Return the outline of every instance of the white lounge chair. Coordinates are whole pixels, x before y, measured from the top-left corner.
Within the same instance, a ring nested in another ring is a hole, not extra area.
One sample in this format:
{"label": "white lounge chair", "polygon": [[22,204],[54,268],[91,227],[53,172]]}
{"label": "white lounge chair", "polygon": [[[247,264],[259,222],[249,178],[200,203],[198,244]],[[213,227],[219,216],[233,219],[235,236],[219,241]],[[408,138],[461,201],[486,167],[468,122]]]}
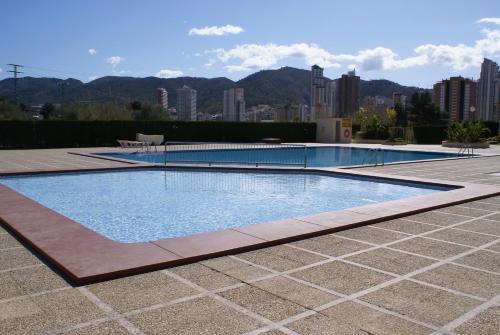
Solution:
{"label": "white lounge chair", "polygon": [[138,148],[143,149],[145,146],[147,149],[148,144],[144,142],[139,141],[121,140],[117,140],[117,141],[121,147],[125,149],[128,148]]}
{"label": "white lounge chair", "polygon": [[147,143],[148,147],[152,145],[156,146],[155,147],[155,151],[157,151],[157,146],[162,144],[164,141],[164,136],[162,135],[147,135],[140,133],[136,133],[136,141]]}

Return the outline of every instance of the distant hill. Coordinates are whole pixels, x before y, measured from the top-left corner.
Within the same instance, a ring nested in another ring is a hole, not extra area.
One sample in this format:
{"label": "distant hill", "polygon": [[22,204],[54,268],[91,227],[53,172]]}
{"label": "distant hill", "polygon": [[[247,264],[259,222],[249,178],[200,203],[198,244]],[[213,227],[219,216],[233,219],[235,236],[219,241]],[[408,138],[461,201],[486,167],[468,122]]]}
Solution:
{"label": "distant hill", "polygon": [[[113,102],[124,103],[135,100],[150,103],[156,103],[156,89],[163,86],[169,93],[169,105],[176,106],[176,89],[186,85],[198,90],[198,110],[214,113],[222,110],[222,102],[223,90],[233,87],[243,87],[245,91],[245,98],[247,106],[260,104],[281,105],[291,103],[309,104],[310,91],[310,71],[288,67],[275,70],[263,70],[250,75],[236,82],[224,77],[206,79],[208,78],[184,77],[166,79],[151,77],[142,78],[110,76],[99,78],[87,83],[74,79],[65,79],[65,101]],[[18,86],[20,101],[29,104],[42,104],[46,102],[57,103],[61,101],[61,89],[58,83],[62,80],[55,78],[43,78],[23,77],[18,80]],[[401,91],[409,96],[420,88],[403,86],[388,80],[373,80],[367,81],[361,80],[360,97],[380,95],[392,98],[393,91]],[[13,98],[13,79],[9,78],[0,81],[0,97]]]}

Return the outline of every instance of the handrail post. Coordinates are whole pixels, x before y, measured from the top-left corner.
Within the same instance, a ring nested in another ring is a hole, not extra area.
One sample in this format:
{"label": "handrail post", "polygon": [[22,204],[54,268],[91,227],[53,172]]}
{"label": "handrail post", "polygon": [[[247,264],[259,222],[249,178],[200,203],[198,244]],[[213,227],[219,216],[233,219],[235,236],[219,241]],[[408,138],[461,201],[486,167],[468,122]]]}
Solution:
{"label": "handrail post", "polygon": [[307,168],[307,145],[304,145],[304,168]]}

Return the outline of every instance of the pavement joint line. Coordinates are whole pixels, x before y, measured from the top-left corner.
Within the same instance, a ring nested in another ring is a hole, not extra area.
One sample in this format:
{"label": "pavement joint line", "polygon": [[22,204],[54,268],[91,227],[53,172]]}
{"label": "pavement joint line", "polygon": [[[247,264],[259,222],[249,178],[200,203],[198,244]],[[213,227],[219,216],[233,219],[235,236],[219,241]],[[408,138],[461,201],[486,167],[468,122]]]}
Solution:
{"label": "pavement joint line", "polygon": [[[491,234],[487,233],[480,232],[464,229],[457,226],[453,227],[449,229],[456,230],[474,233],[476,234],[488,236],[498,238],[500,238],[500,235]],[[419,222],[407,219],[402,218],[401,220],[402,220],[413,223],[417,223],[442,228],[443,226]],[[388,228],[383,227],[373,226],[374,228],[387,230],[389,231],[401,233],[406,234],[410,234]],[[428,232],[434,233],[434,230]],[[415,234],[411,234],[409,235],[413,235]]]}
{"label": "pavement joint line", "polygon": [[[354,293],[348,296],[339,292],[331,291],[331,293],[345,298],[349,300],[353,300],[382,288],[389,286],[410,278],[414,276],[436,268],[440,266],[448,263],[453,260],[460,258],[477,251],[482,250],[496,243],[498,241],[492,241],[479,247],[475,247],[458,254],[416,270],[401,276],[383,282],[379,284],[363,290]],[[300,282],[306,285],[313,287],[317,285],[299,279],[284,273],[281,273],[283,277]],[[261,266],[235,256],[229,256],[239,260],[250,265],[256,266],[271,272],[277,272],[277,271]],[[340,303],[338,299],[317,308],[315,309],[320,311]],[[431,329],[437,329],[438,327],[432,325]]]}
{"label": "pavement joint line", "polygon": [[[148,306],[121,313],[122,314],[117,313],[109,315],[106,317],[96,319],[66,327],[66,328],[57,330],[60,332],[67,332],[72,330],[81,329],[92,325],[96,325],[104,322],[118,319],[122,317],[126,317],[136,315],[141,313],[158,309],[162,308],[176,304],[196,299],[208,295],[205,293],[200,293],[188,296],[176,299],[163,303]],[[221,288],[215,291],[221,292],[245,285],[244,283],[237,284]]]}
{"label": "pavement joint line", "polygon": [[473,318],[490,307],[496,305],[500,302],[500,294],[499,294],[489,300],[465,313],[461,316],[450,322],[442,327],[437,331],[450,331],[457,328],[462,324]]}
{"label": "pavement joint line", "polygon": [[227,299],[210,290],[207,289],[188,280],[168,270],[162,270],[163,273],[201,292],[206,293],[210,297],[216,300],[229,307],[238,311],[243,314],[248,316],[262,323],[273,327],[273,329],[278,329],[281,331],[291,335],[300,335],[284,327],[278,325],[273,321],[266,318],[258,314]]}
{"label": "pavement joint line", "polygon": [[12,272],[13,271],[27,269],[44,266],[46,265],[42,263],[38,263],[40,264],[36,264],[24,266],[12,268],[0,270],[0,273]]}
{"label": "pavement joint line", "polygon": [[143,332],[134,325],[118,312],[112,308],[112,307],[101,300],[93,293],[86,287],[80,287],[76,289],[90,301],[96,305],[97,307],[110,316],[117,316],[116,321],[123,327],[131,334],[136,335],[143,335]]}
{"label": "pavement joint line", "polygon": [[52,293],[55,293],[73,288],[70,286],[66,286],[68,287],[63,287],[51,290],[42,291],[30,294],[17,296],[0,300],[0,304],[8,303],[14,301],[26,299]]}
{"label": "pavement joint line", "polygon": [[[330,256],[322,253],[314,252],[314,254],[330,259],[333,261],[339,261],[356,266],[368,269],[369,270],[388,275],[394,277],[402,277],[402,275],[365,265],[365,264],[353,262],[346,259],[347,258],[353,256],[353,254],[359,254],[360,252],[357,252],[340,256]],[[441,286],[429,283],[412,278],[405,278],[405,279],[424,285],[447,291],[455,294],[464,296],[478,300],[483,301],[487,300],[487,299],[472,295],[462,292],[453,290],[446,287]],[[307,251],[307,249],[299,248],[300,250]],[[362,254],[368,251],[364,250],[363,249]],[[435,259],[436,261],[440,261],[439,259]],[[379,248],[375,248],[378,250]]]}
{"label": "pavement joint line", "polygon": [[[25,249],[24,246],[21,245],[19,246],[4,248],[0,249],[0,252],[5,251],[7,251],[19,249]],[[0,234],[0,235],[4,235],[2,234]]]}
{"label": "pavement joint line", "polygon": [[[433,330],[438,329],[438,327],[412,318],[408,316],[397,313],[383,308],[379,306],[368,303],[353,297],[355,293],[350,295],[344,294],[301,279],[291,276],[284,272],[280,272],[239,258],[235,256],[230,256],[236,259],[245,263],[270,271],[275,272],[275,276],[281,276],[288,279],[316,289],[333,295],[339,297],[333,300],[328,303],[315,307],[313,310],[319,313],[323,310],[346,301],[352,301],[360,303],[370,308],[375,309],[384,313],[389,314],[414,323],[422,325],[429,328]],[[285,320],[278,322],[281,324],[286,325]],[[295,319],[289,322],[296,321]],[[290,319],[294,317],[288,318]]]}

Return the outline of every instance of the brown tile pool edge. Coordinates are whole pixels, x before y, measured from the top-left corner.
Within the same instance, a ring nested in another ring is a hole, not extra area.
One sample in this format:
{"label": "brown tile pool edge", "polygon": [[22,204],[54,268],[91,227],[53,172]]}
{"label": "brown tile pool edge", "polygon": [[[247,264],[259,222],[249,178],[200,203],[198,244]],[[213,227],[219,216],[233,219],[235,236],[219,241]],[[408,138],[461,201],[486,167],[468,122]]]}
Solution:
{"label": "brown tile pool edge", "polygon": [[[1,184],[0,185],[0,222],[19,239],[37,252],[51,264],[61,271],[75,284],[86,284],[197,261],[207,258],[231,254],[311,237],[409,215],[500,194],[500,188],[495,186],[453,182],[447,183],[440,181],[418,178],[396,178],[374,173],[369,173],[332,169],[296,169],[295,172],[352,176],[391,181],[448,186],[460,188],[444,192],[352,208],[346,210],[331,212],[245,226],[219,231],[141,243],[122,243],[111,240]],[[144,169],[165,169],[161,166],[136,166],[123,168],[107,168],[66,171],[73,173],[77,172]],[[261,168],[221,168],[216,169],[290,172],[290,170]],[[21,173],[24,174],[39,174],[48,172]]]}

